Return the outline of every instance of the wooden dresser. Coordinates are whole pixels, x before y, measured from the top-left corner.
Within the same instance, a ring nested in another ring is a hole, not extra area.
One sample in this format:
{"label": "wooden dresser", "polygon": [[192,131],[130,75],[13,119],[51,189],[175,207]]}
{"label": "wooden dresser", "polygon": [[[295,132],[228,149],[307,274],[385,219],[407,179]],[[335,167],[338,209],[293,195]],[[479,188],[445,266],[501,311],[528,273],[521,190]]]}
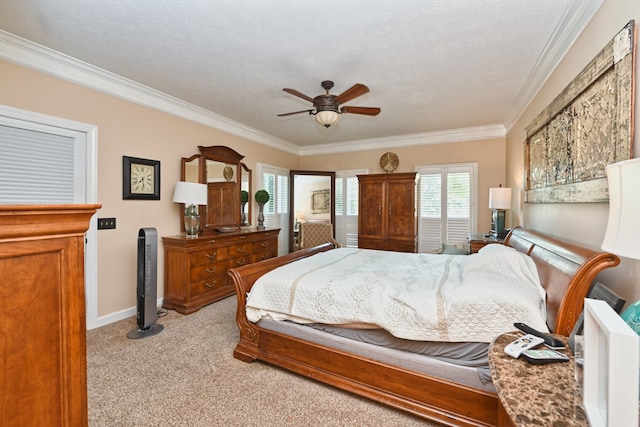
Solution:
{"label": "wooden dresser", "polygon": [[84,237],[91,217],[101,205],[0,205],[0,303],[3,308],[0,325],[0,426],[87,426],[87,408],[86,335],[84,283]]}
{"label": "wooden dresser", "polygon": [[359,183],[358,240],[358,248],[377,249],[404,252],[417,252],[418,235],[417,230],[416,192],[419,176],[416,172],[403,173],[358,175]]}
{"label": "wooden dresser", "polygon": [[279,228],[269,230],[243,230],[227,233],[208,233],[193,239],[187,239],[184,235],[162,238],[165,256],[164,307],[186,314],[199,310],[203,306],[234,294],[236,289],[226,271],[231,268],[252,263],[277,256]]}

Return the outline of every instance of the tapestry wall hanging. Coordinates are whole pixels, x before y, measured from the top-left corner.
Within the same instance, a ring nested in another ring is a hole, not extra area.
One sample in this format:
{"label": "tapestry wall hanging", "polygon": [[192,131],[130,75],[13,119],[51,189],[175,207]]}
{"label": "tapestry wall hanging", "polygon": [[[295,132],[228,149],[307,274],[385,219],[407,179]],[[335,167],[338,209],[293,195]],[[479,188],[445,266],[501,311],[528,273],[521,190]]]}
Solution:
{"label": "tapestry wall hanging", "polygon": [[634,21],[630,21],[541,114],[532,121],[526,129],[525,156],[525,203],[559,203],[604,202],[609,201],[605,168],[609,164],[631,158],[633,147],[635,59],[635,32]]}

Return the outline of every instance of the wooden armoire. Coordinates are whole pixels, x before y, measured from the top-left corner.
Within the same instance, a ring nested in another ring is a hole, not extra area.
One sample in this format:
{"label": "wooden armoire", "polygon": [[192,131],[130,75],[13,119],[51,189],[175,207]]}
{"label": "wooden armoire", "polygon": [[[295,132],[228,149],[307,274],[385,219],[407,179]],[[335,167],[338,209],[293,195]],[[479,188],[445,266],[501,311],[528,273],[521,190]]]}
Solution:
{"label": "wooden armoire", "polygon": [[416,171],[408,173],[394,173],[359,175],[358,248],[377,249],[402,252],[417,252],[418,247],[416,194],[419,175]]}
{"label": "wooden armoire", "polygon": [[88,425],[87,402],[86,342],[84,279],[84,256],[85,234],[91,217],[101,205],[0,205],[0,303],[2,307],[0,322],[0,426],[84,426]]}

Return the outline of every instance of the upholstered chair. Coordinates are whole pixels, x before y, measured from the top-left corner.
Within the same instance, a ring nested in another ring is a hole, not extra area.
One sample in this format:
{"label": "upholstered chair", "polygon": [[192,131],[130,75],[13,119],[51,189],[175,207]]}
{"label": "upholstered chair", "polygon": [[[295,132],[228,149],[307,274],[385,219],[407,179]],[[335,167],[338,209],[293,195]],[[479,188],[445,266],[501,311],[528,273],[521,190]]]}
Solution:
{"label": "upholstered chair", "polygon": [[300,224],[300,249],[310,248],[324,243],[331,242],[337,247],[341,246],[333,237],[333,226],[329,223],[323,223],[307,222]]}

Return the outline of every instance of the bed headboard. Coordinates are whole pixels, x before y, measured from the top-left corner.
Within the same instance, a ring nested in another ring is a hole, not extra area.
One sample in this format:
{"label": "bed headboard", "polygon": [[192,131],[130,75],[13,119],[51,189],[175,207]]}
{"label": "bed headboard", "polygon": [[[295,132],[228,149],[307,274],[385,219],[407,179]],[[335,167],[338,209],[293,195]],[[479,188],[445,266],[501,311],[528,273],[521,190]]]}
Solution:
{"label": "bed headboard", "polygon": [[584,300],[595,277],[604,269],[617,266],[620,262],[617,256],[609,253],[596,251],[565,242],[557,240],[531,230],[517,227],[510,232],[505,239],[504,244],[530,256],[536,264],[542,285],[546,289],[547,299],[547,325],[552,332],[565,336],[569,336],[583,308]]}

